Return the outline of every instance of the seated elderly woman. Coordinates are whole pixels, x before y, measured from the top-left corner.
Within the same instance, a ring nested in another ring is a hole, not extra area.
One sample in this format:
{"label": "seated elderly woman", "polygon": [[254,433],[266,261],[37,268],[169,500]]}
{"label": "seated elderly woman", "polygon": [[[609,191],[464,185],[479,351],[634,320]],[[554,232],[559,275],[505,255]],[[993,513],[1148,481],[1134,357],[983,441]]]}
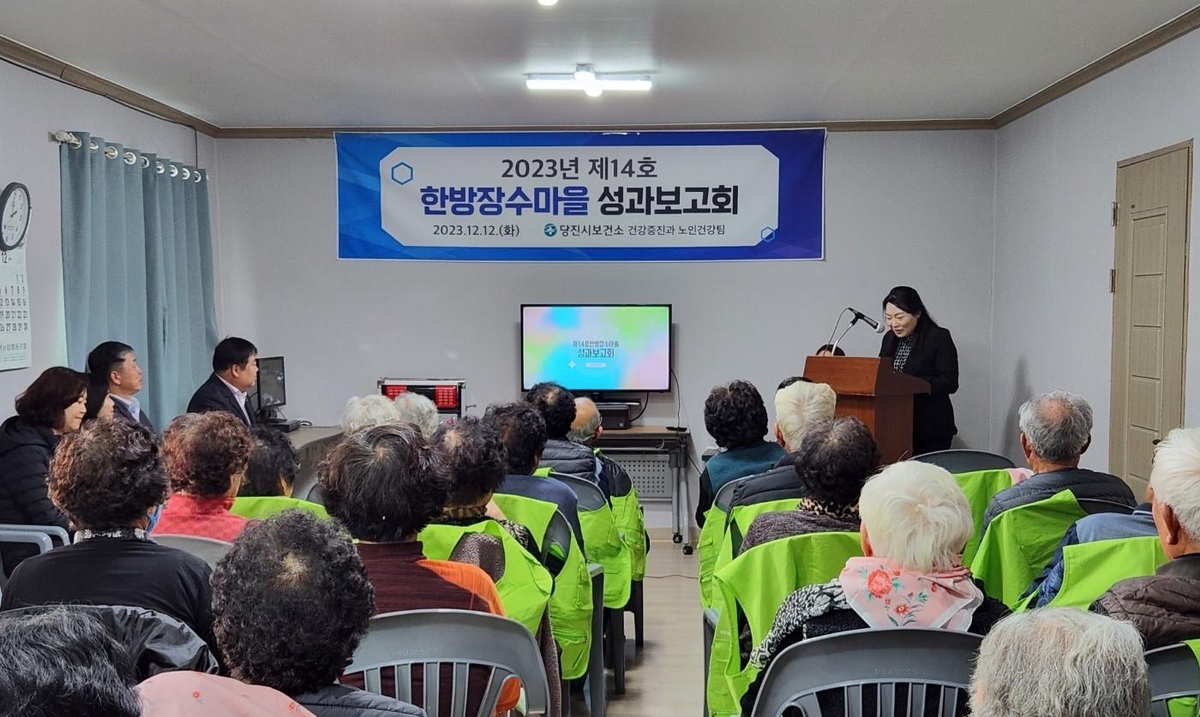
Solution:
{"label": "seated elderly woman", "polygon": [[[475,565],[425,559],[418,535],[430,522],[441,515],[449,494],[449,482],[442,461],[414,424],[402,423],[377,426],[352,434],[332,449],[322,470],[326,509],[358,540],[358,551],[375,592],[376,613],[435,608],[460,609],[503,614],[500,598],[490,577]],[[511,709],[516,703],[519,691],[508,690],[501,703],[502,709]],[[471,693],[481,696],[487,676]]]}
{"label": "seated elderly woman", "polygon": [[77,530],[74,543],[26,560],[15,570],[0,599],[0,610],[60,603],[134,606],[165,613],[187,624],[216,651],[212,633],[210,570],[205,561],[176,549],[154,543],[147,534],[154,526],[167,493],[167,480],[156,437],[141,425],[119,420],[97,420],[63,441],[57,450],[48,475],[49,496]]}
{"label": "seated elderly woman", "polygon": [[1156,448],[1150,479],[1151,511],[1163,551],[1171,559],[1159,568],[1154,576],[1128,579],[1116,584],[1095,603],[1093,610],[1133,624],[1143,636],[1146,650],[1200,637],[1200,428],[1176,428]]}
{"label": "seated elderly woman", "polygon": [[[781,650],[802,640],[849,630],[898,627],[939,628],[984,634],[1009,611],[1001,602],[985,597],[961,562],[961,550],[973,533],[972,512],[964,494],[949,472],[933,465],[908,460],[888,467],[864,484],[859,503],[863,557],[850,558],[839,577],[825,584],[802,587],[784,601],[766,638],[749,654],[749,662],[763,670]],[[747,696],[752,705],[757,683]]]}
{"label": "seated elderly woman", "polygon": [[0,615],[0,715],[12,716],[141,717],[142,711],[134,686],[135,672],[125,649],[114,641],[100,619],[90,614],[63,608],[55,608],[33,613],[10,613]]}
{"label": "seated elderly woman", "polygon": [[249,431],[242,422],[226,411],[196,414],[184,414],[171,421],[163,438],[163,455],[171,483],[172,495],[164,510],[156,531],[161,534],[189,535],[229,541],[236,537],[246,525],[246,518],[232,514],[230,510],[242,482],[252,444]]}
{"label": "seated elderly woman", "polygon": [[764,437],[768,432],[768,417],[763,399],[754,385],[746,381],[736,380],[712,390],[705,403],[704,413],[705,429],[723,451],[708,460],[699,479],[699,501],[695,517],[699,525],[703,526],[706,515],[721,487],[734,480],[767,471],[775,467],[786,452],[778,443],[765,441]]}
{"label": "seated elderly woman", "polygon": [[243,517],[259,519],[276,515],[288,509],[297,509],[309,512],[321,518],[328,518],[328,514],[322,505],[292,497],[294,485],[299,468],[297,452],[289,437],[277,429],[267,425],[259,425],[251,429],[252,445],[245,474],[230,512]]}
{"label": "seated elderly woman", "polygon": [[739,549],[743,552],[756,545],[790,536],[819,532],[859,532],[860,526],[858,504],[862,486],[879,467],[881,456],[870,430],[858,419],[847,417],[819,423],[808,428],[795,455],[794,468],[804,495],[794,511],[767,513],[754,519]]}
{"label": "seated elderly woman", "polygon": [[497,509],[490,502],[493,495],[503,483],[507,474],[507,465],[503,446],[497,429],[472,416],[467,416],[438,428],[430,438],[430,444],[440,455],[449,480],[448,498],[442,515],[434,519],[434,523],[449,525],[471,526],[485,520],[495,520],[531,554],[538,555],[538,547],[529,529],[524,526],[496,515]]}
{"label": "seated elderly woman", "polygon": [[400,413],[395,404],[385,396],[378,394],[370,394],[365,396],[350,398],[344,408],[340,422],[344,435],[348,436],[370,427],[400,422],[401,418]]}
{"label": "seated elderly woman", "polygon": [[1150,713],[1150,686],[1142,642],[1136,630],[1127,623],[1069,608],[1047,608],[1020,613],[1001,620],[982,642],[972,680],[971,714],[976,717],[1147,717]]}
{"label": "seated elderly woman", "polygon": [[214,633],[231,675],[244,683],[269,687],[286,694],[318,717],[352,714],[367,717],[422,714],[419,709],[397,700],[337,684],[366,631],[375,608],[373,591],[367,573],[351,541],[332,524],[298,511],[290,511],[247,527],[212,573]]}
{"label": "seated elderly woman", "polygon": [[[0,427],[0,523],[44,525],[68,528],[67,520],[52,503],[46,491],[46,474],[55,448],[62,436],[79,430],[86,408],[86,375],[64,367],[51,367],[43,372],[16,400],[16,415],[7,419]],[[18,563],[36,552],[27,545],[6,544],[2,546],[3,569],[11,573]]]}
{"label": "seated elderly woman", "polygon": [[436,405],[428,398],[422,395],[408,391],[405,391],[396,396],[393,402],[398,412],[398,420],[416,425],[426,437],[430,437],[440,424],[440,419]]}

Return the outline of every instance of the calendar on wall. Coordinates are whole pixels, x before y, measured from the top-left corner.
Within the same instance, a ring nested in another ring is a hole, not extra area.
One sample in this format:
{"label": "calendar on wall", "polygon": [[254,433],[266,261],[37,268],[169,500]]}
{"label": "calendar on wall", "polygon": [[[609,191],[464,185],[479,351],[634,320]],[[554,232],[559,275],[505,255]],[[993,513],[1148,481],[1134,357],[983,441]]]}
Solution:
{"label": "calendar on wall", "polygon": [[26,265],[26,241],[31,205],[27,186],[12,181],[0,193],[0,371],[31,367],[30,312]]}

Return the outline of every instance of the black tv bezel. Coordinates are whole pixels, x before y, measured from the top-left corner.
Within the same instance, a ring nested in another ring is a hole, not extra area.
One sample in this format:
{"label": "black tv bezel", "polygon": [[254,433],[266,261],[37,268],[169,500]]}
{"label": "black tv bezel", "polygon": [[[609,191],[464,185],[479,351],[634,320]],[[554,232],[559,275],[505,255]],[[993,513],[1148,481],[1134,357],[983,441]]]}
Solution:
{"label": "black tv bezel", "polygon": [[661,394],[672,393],[672,376],[674,372],[674,343],[673,304],[669,303],[521,303],[520,308],[520,332],[518,349],[520,356],[520,382],[522,391],[529,391],[533,386],[525,386],[524,363],[524,343],[525,333],[524,312],[527,307],[540,308],[558,308],[569,307],[592,308],[651,308],[666,307],[668,312],[668,366],[667,387],[663,389],[627,388],[596,388],[563,386],[573,393],[582,394],[648,393]]}
{"label": "black tv bezel", "polygon": [[283,382],[283,400],[279,403],[264,407],[262,404],[261,393],[261,377],[262,373],[261,364],[264,361],[269,361],[278,360],[285,376],[286,377],[286,365],[285,356],[270,356],[268,357],[256,357],[258,362],[259,371],[256,377],[254,405],[256,412],[260,412],[266,409],[278,408],[287,405],[286,386],[286,378]]}

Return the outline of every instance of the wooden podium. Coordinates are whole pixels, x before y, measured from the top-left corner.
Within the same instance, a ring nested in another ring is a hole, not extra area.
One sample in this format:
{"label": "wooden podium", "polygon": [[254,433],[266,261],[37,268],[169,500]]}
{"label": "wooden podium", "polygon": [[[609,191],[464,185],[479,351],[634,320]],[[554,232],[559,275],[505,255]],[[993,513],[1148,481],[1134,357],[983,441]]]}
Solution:
{"label": "wooden podium", "polygon": [[929,393],[930,388],[927,382],[892,369],[890,358],[863,357],[823,357],[811,356],[806,360],[804,376],[812,381],[829,384],[837,394],[836,415],[857,417],[872,431],[886,465],[912,456],[913,394]]}

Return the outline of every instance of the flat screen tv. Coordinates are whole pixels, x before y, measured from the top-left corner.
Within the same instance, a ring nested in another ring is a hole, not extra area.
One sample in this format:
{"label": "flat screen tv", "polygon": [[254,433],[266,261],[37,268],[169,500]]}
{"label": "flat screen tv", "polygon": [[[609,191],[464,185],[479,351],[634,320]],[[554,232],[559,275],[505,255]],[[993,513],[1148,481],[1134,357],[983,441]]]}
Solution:
{"label": "flat screen tv", "polygon": [[671,305],[521,305],[522,389],[527,390],[539,382],[552,381],[578,393],[619,392],[669,392],[671,385]]}

